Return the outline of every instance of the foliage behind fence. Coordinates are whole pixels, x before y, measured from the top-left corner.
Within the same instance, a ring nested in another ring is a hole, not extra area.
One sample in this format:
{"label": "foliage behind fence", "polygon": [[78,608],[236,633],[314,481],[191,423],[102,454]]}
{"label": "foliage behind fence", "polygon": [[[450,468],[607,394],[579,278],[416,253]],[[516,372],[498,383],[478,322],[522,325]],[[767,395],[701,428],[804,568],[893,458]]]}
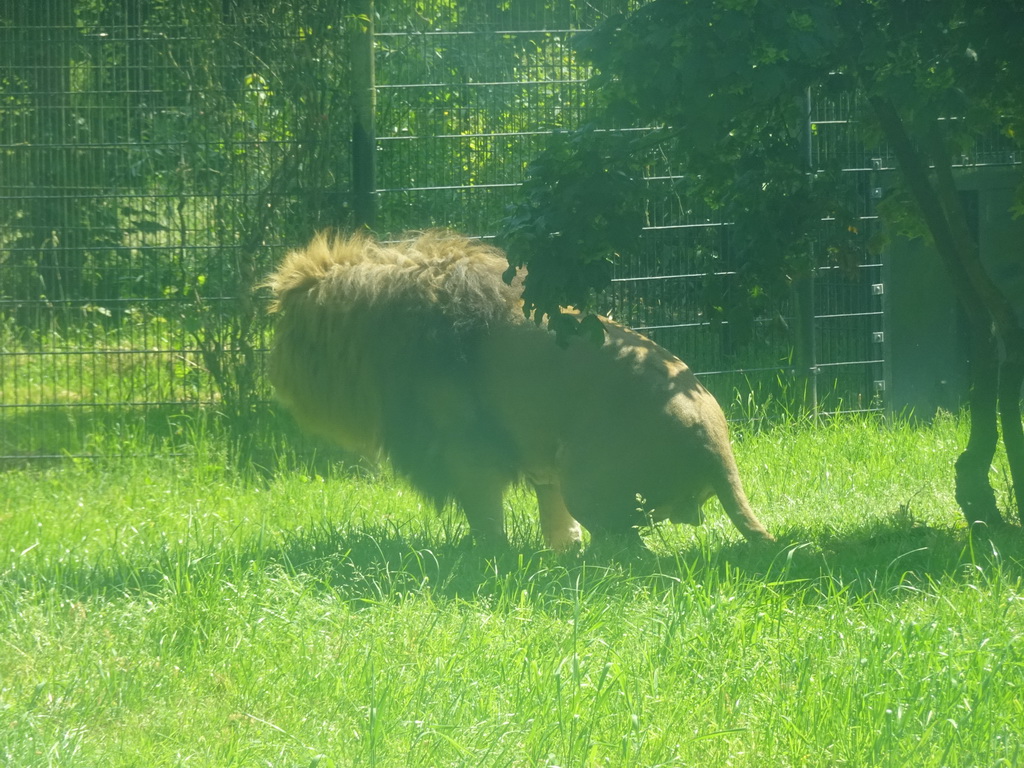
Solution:
{"label": "foliage behind fence", "polygon": [[[0,457],[104,453],[94,438],[99,424],[162,423],[199,406],[243,420],[268,396],[261,373],[265,318],[253,287],[286,247],[303,243],[315,229],[351,226],[350,73],[348,52],[351,9],[332,0],[256,0],[227,2],[134,0],[44,0],[10,5],[0,15]],[[385,233],[445,225],[485,238],[494,234],[526,167],[554,132],[575,129],[588,119],[587,71],[572,55],[573,38],[627,3],[556,0],[515,3],[440,1],[380,4],[376,36],[378,229]],[[690,361],[724,402],[757,388],[759,398],[790,375],[792,308],[760,307],[749,332],[711,321],[694,295],[711,280],[730,290],[728,229],[707,210],[677,197],[672,168],[650,166],[644,247],[621,266],[606,308]],[[848,269],[823,268],[816,283],[819,365],[846,408],[876,406],[874,382],[881,379],[880,310],[878,264],[866,255]],[[851,169],[866,165],[850,123],[854,104],[822,104],[817,117],[821,152],[848,152]],[[865,175],[865,227],[873,221]]]}

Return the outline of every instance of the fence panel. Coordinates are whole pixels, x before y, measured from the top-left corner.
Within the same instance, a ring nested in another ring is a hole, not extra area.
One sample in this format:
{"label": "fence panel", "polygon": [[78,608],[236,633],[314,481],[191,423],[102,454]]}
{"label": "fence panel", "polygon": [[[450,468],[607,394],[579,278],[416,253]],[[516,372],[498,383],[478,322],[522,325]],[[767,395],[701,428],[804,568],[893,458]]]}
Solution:
{"label": "fence panel", "polygon": [[[492,235],[512,198],[528,161],[543,149],[551,132],[576,129],[587,120],[589,71],[573,57],[573,39],[627,4],[610,2],[572,10],[553,28],[550,19],[488,12],[481,5],[474,17],[436,18],[420,29],[403,17],[381,19],[378,35],[379,228],[397,234],[405,227],[447,226],[485,237]],[[643,332],[689,361],[723,402],[793,398],[793,307],[785,304],[755,320],[753,333],[710,321],[703,313],[700,298],[709,280],[719,281],[728,292],[731,275],[727,266],[710,275],[698,252],[712,250],[728,254],[728,227],[707,211],[684,210],[677,201],[673,169],[658,169],[648,181],[647,225],[639,251],[620,267],[604,305],[619,320]],[[819,388],[826,394],[825,409],[860,410],[881,408],[882,374],[881,298],[873,286],[880,282],[878,259],[864,254],[852,271],[823,267],[816,281],[815,303]],[[854,173],[863,175],[863,228],[874,227],[864,149],[855,130],[854,98],[815,105],[815,153],[818,160],[840,158]]]}
{"label": "fence panel", "polygon": [[334,0],[258,4],[151,3],[120,0],[92,3],[44,0],[7,5],[0,15],[0,457],[91,455],[111,448],[94,444],[96,434],[110,434],[109,425],[149,422],[166,430],[176,414],[200,407],[219,408],[252,377],[261,321],[250,290],[285,244],[293,244],[318,227],[346,224],[349,169],[344,16]]}
{"label": "fence panel", "polygon": [[[260,369],[265,321],[250,289],[287,247],[303,243],[315,229],[351,225],[350,87],[346,9],[333,0],[269,0],[261,4],[157,3],[111,0],[85,4],[43,0],[0,13],[0,458],[103,455],[118,448],[100,440],[134,424],[159,434],[183,428],[176,416],[199,409],[232,410],[240,399],[267,396]],[[573,130],[588,119],[587,70],[573,55],[573,40],[627,1],[485,4],[439,0],[415,5],[379,3],[376,38],[378,230],[387,234],[444,225],[481,237],[492,237],[530,161],[554,131]],[[728,224],[678,205],[670,168],[649,178],[648,224],[640,251],[619,269],[605,308],[689,361],[724,403],[783,395],[791,383],[793,310],[785,304],[754,318],[752,332],[708,320],[699,299],[709,280],[730,291]],[[865,258],[848,271],[823,267],[816,282],[818,368],[823,390],[836,392],[826,407],[877,408],[882,355],[878,265]],[[818,108],[816,151],[849,158],[847,167],[865,177],[864,226],[874,226],[869,191],[872,170],[858,141],[852,101]],[[712,274],[698,256],[700,250],[717,249],[727,258]]]}

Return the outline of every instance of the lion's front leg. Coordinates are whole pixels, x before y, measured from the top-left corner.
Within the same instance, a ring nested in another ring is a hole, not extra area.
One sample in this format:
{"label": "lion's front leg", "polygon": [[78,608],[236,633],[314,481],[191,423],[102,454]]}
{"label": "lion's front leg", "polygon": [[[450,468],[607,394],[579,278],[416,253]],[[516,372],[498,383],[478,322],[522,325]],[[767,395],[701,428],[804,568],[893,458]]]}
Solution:
{"label": "lion's front leg", "polygon": [[502,503],[503,487],[485,484],[460,490],[456,495],[456,500],[466,515],[474,541],[478,544],[503,546],[508,544],[504,526],[504,513]]}
{"label": "lion's front leg", "polygon": [[581,527],[568,511],[559,486],[552,484],[535,484],[541,528],[547,546],[558,553],[579,549],[582,541]]}
{"label": "lion's front leg", "polygon": [[480,456],[461,446],[449,448],[446,452],[445,461],[448,476],[452,484],[452,495],[465,514],[469,524],[472,537],[476,543],[501,546],[508,544],[504,526],[503,494],[511,479]]}

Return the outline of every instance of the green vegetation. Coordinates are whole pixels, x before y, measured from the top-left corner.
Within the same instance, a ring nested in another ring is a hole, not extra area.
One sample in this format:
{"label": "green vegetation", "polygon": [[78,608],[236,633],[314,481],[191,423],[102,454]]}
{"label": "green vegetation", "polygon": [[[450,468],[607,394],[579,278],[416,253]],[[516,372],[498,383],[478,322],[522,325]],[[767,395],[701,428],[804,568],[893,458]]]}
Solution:
{"label": "green vegetation", "polygon": [[[974,166],[1002,162],[1014,193],[993,216],[1017,216],[1024,202],[1024,180],[1018,160],[1024,124],[1024,56],[1014,31],[1024,25],[1024,10],[1019,2],[938,0],[921,13],[909,13],[903,0],[810,2],[710,0],[654,0],[605,21],[578,42],[579,54],[598,71],[591,82],[600,127],[649,126],[648,131],[618,137],[616,147],[590,123],[551,146],[530,163],[520,199],[505,223],[503,235],[513,262],[529,267],[523,294],[528,307],[554,318],[560,305],[595,310],[593,296],[611,281],[610,259],[636,251],[643,225],[635,215],[647,193],[639,181],[661,157],[677,170],[679,199],[691,214],[706,204],[727,223],[737,279],[726,292],[709,279],[703,289],[704,316],[748,327],[771,312],[772,302],[795,302],[800,326],[795,347],[797,368],[813,369],[815,282],[823,264],[848,272],[895,234],[925,238],[952,287],[969,332],[971,436],[956,464],[957,499],[967,521],[997,526],[1003,521],[988,474],[998,446],[1003,443],[1018,501],[1024,494],[1024,423],[1020,404],[1024,375],[1024,332],[1015,293],[985,253],[963,196],[963,172]],[[877,188],[885,198],[868,206],[844,153],[821,152],[835,121],[814,118],[848,100],[855,102],[862,164],[896,172]],[[728,249],[722,245],[701,250],[703,275],[722,270]],[[1024,507],[1014,503],[1008,510],[1024,523]],[[591,241],[596,233],[609,251],[603,253]],[[876,214],[884,227],[872,234]]]}
{"label": "green vegetation", "polygon": [[[512,552],[486,553],[461,544],[466,525],[455,515],[437,516],[385,471],[283,472],[267,479],[228,469],[221,441],[196,427],[180,457],[75,462],[0,473],[0,763],[12,766],[690,766],[1013,766],[1024,760],[1024,593],[1024,541],[1012,530],[988,539],[968,536],[951,492],[953,446],[963,442],[966,426],[950,416],[925,427],[848,417],[817,427],[805,424],[742,430],[736,437],[737,455],[758,513],[783,543],[764,550],[743,543],[715,504],[703,528],[659,527],[648,534],[649,551],[599,551],[562,559],[542,551],[532,503],[524,491],[511,499]],[[992,473],[998,491],[1008,492],[1005,463]]]}

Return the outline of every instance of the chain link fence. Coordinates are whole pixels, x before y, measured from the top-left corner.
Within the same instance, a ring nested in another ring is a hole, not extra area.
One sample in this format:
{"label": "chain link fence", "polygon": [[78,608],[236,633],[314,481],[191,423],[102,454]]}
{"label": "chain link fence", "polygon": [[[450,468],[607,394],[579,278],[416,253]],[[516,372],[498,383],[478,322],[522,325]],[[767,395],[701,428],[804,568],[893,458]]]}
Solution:
{"label": "chain link fence", "polygon": [[[117,450],[116,434],[129,427],[172,438],[198,409],[245,420],[270,397],[261,372],[267,322],[254,286],[288,247],[304,243],[317,229],[353,227],[351,39],[359,14],[334,0],[238,0],[161,3],[138,0],[37,0],[0,10],[0,459],[104,455]],[[436,2],[379,4],[374,38],[376,73],[376,229],[385,234],[445,225],[479,237],[491,237],[521,181],[525,166],[553,132],[576,129],[588,118],[587,69],[573,58],[573,38],[628,4],[621,2]],[[694,298],[710,278],[729,286],[728,227],[706,212],[687,210],[674,199],[671,168],[652,173],[643,252],[620,268],[606,306],[620,321],[638,328],[688,361],[725,405],[783,398],[792,381],[794,309],[785,305],[755,319],[753,335],[707,321]],[[864,254],[847,268],[821,268],[814,286],[816,372],[825,408],[880,408],[883,354],[879,263]],[[858,144],[853,100],[815,105],[816,152],[843,153],[852,172],[863,176],[865,228],[874,226],[870,153]],[[711,276],[694,254],[712,246],[724,256]]]}

